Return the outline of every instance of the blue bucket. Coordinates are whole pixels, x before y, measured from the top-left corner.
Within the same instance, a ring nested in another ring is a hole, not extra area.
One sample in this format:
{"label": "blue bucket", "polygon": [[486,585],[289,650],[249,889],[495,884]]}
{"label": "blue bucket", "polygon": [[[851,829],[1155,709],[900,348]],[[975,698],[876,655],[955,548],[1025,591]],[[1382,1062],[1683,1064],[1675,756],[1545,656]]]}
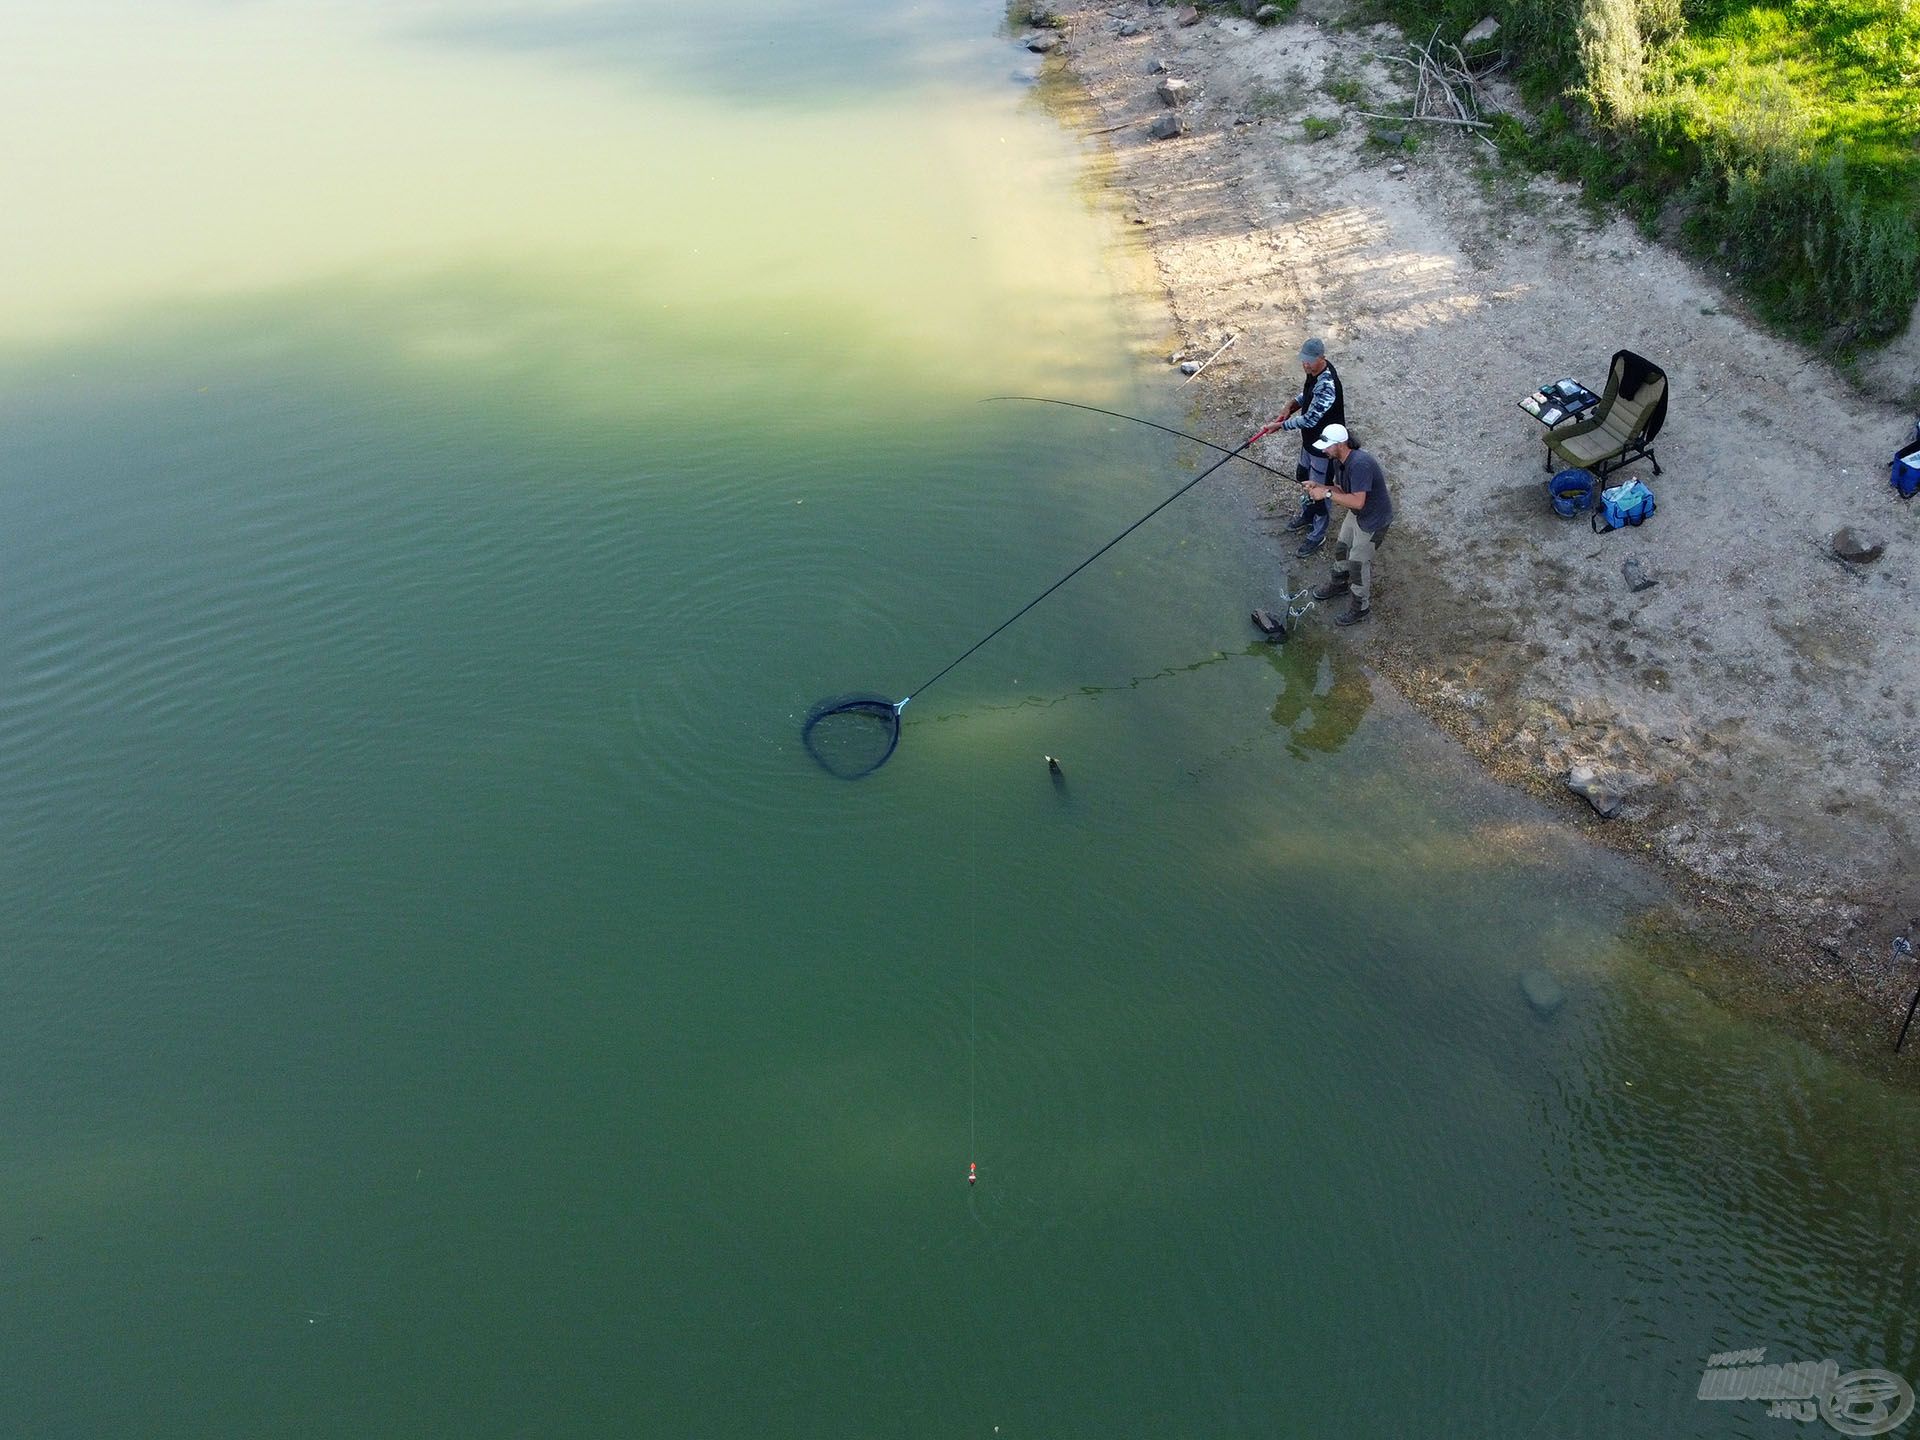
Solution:
{"label": "blue bucket", "polygon": [[1596,477],[1586,469],[1568,469],[1555,474],[1548,483],[1549,500],[1555,513],[1563,517],[1571,518],[1593,506],[1598,483]]}

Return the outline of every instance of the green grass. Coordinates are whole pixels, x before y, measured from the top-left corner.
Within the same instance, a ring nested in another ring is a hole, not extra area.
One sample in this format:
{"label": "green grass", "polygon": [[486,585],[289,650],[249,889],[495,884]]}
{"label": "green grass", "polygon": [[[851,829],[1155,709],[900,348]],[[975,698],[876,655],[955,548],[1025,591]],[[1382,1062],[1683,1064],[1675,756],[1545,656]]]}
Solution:
{"label": "green grass", "polygon": [[1365,86],[1359,78],[1341,69],[1336,69],[1323,80],[1320,87],[1322,91],[1341,103],[1351,105],[1359,102],[1365,94]]}
{"label": "green grass", "polygon": [[1424,38],[1437,22],[1451,39],[1488,12],[1503,22],[1500,38],[1537,120],[1530,128],[1506,121],[1495,132],[1503,153],[1584,184],[1595,204],[1622,208],[1651,233],[1677,217],[1683,239],[1732,273],[1765,315],[1806,339],[1832,333],[1869,340],[1893,334],[1907,323],[1920,283],[1920,0],[1370,0],[1367,9]]}
{"label": "green grass", "polygon": [[1292,103],[1288,94],[1257,86],[1248,97],[1245,108],[1252,115],[1263,118],[1269,118],[1284,113]]}
{"label": "green grass", "polygon": [[1280,24],[1296,10],[1300,0],[1262,0],[1259,5],[1242,5],[1239,0],[1197,0],[1197,9],[1212,10],[1235,16],[1252,17],[1266,4],[1274,4],[1278,13],[1261,22],[1265,25]]}
{"label": "green grass", "polygon": [[1337,119],[1328,119],[1309,115],[1302,120],[1303,129],[1309,141],[1319,141],[1339,132],[1343,123]]}
{"label": "green grass", "polygon": [[1920,5],[1894,0],[1794,0],[1771,4],[1734,4],[1724,0],[1704,0],[1701,14],[1661,54],[1652,102],[1661,118],[1700,144],[1736,152],[1753,138],[1756,108],[1797,132],[1792,138],[1815,148],[1844,142],[1850,169],[1873,198],[1920,200]]}

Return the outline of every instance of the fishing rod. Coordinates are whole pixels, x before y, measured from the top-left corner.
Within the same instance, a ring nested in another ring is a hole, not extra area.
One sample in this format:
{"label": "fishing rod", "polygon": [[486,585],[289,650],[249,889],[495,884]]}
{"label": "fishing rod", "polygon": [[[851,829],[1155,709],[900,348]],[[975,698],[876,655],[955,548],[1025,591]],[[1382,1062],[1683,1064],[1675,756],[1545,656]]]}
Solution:
{"label": "fishing rod", "polygon": [[[1234,458],[1248,458],[1242,454],[1258,435],[1250,437],[1232,450],[1202,440],[1197,442],[1222,452],[1222,457],[1172,493],[1040,593],[963,653],[892,706],[896,718],[916,695],[920,694],[992,640],[1153,517]],[[1094,409],[1088,405],[1075,408]],[[1070,405],[1075,402],[1053,402]],[[1118,416],[1129,420],[1137,417]],[[1036,397],[1004,397],[1009,398],[1040,398]]]}
{"label": "fishing rod", "polygon": [[[1091,412],[1140,424],[1192,442],[1224,454],[1239,454],[1238,450],[1230,451],[1225,447],[1190,433],[1140,417],[1079,402],[1055,398],[1023,395],[999,395],[984,398],[980,403],[1011,401],[1052,404]],[[1241,455],[1247,462],[1266,472],[1291,481],[1296,479],[1296,475],[1263,463],[1249,455]]]}
{"label": "fishing rod", "polygon": [[[1909,933],[1894,937],[1893,950],[1896,956],[1912,957],[1915,952],[1913,943],[1909,936],[1912,932],[1920,932],[1920,918],[1909,923]],[[1913,1001],[1910,1005],[1894,1046],[1895,1054],[1899,1053],[1915,1017],[1916,1010],[1920,1008],[1920,990],[1917,990]]]}

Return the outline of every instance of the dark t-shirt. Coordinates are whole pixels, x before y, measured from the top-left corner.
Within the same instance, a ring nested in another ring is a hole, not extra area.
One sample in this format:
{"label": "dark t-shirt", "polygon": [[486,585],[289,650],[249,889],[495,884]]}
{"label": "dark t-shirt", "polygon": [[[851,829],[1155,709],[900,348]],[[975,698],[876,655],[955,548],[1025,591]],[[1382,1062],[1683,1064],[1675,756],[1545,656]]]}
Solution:
{"label": "dark t-shirt", "polygon": [[1356,515],[1358,526],[1369,533],[1376,533],[1387,526],[1393,518],[1393,506],[1382,467],[1368,452],[1358,448],[1351,450],[1344,465],[1334,467],[1333,483],[1336,489],[1350,493],[1365,493],[1365,502]]}

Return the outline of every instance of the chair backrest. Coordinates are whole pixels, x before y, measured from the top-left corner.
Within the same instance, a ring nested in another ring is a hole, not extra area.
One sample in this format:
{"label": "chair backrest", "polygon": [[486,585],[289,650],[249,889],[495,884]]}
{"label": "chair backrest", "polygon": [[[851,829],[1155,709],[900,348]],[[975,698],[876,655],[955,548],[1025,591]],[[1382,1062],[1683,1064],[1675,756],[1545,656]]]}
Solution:
{"label": "chair backrest", "polygon": [[1629,442],[1650,443],[1662,427],[1666,415],[1668,382],[1664,370],[1634,352],[1622,350],[1615,353],[1610,364],[1604,416],[1601,427],[1623,445]]}
{"label": "chair backrest", "polygon": [[1634,399],[1617,398],[1606,412],[1598,429],[1623,446],[1637,438],[1646,418],[1660,397],[1650,393],[1644,387]]}

